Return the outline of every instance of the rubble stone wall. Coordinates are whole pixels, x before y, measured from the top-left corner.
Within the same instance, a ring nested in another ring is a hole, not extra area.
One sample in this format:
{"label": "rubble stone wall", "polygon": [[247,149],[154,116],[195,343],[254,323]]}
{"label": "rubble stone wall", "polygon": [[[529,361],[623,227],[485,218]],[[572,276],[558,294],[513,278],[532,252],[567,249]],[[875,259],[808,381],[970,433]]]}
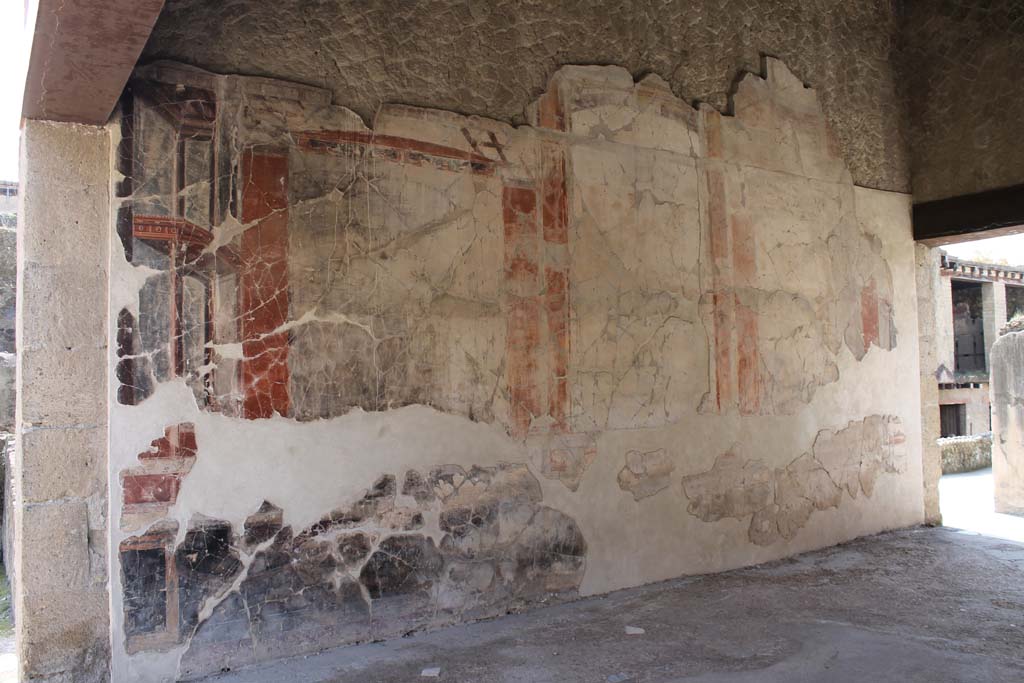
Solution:
{"label": "rubble stone wall", "polygon": [[942,438],[938,439],[939,446],[941,453],[943,474],[951,474],[967,472],[992,467],[992,433],[974,435]]}

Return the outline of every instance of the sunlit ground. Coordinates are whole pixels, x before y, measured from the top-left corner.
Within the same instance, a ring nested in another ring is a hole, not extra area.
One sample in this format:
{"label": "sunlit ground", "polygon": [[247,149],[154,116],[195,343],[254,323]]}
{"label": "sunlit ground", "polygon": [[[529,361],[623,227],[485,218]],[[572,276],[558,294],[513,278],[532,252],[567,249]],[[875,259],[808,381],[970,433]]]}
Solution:
{"label": "sunlit ground", "polygon": [[17,683],[17,660],[13,627],[11,616],[11,598],[8,580],[0,564],[0,683]]}
{"label": "sunlit ground", "polygon": [[996,513],[994,509],[994,488],[991,468],[972,472],[942,476],[939,486],[941,511],[944,526],[1024,543],[1024,517]]}

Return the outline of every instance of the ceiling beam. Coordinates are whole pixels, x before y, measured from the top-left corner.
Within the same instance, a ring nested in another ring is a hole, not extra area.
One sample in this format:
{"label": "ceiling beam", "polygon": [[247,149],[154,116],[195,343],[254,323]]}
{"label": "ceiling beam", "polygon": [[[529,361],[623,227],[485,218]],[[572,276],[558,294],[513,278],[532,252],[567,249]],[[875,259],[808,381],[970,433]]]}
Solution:
{"label": "ceiling beam", "polygon": [[1024,232],[1024,184],[1004,188],[915,204],[913,208],[913,232],[915,240],[931,246],[938,246]]}
{"label": "ceiling beam", "polygon": [[23,118],[102,125],[107,121],[164,5],[164,0],[38,0],[22,107]]}

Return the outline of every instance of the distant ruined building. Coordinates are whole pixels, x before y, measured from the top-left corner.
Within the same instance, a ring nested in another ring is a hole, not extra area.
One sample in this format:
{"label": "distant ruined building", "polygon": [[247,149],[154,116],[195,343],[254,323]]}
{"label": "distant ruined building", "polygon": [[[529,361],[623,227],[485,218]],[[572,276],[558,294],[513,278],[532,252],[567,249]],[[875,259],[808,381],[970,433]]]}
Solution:
{"label": "distant ruined building", "polygon": [[939,363],[936,378],[939,385],[939,395],[942,438],[983,434],[991,431],[989,386],[991,366],[990,357],[992,346],[1006,322],[1024,314],[1024,266],[999,265],[968,261],[943,253],[940,262],[939,276],[941,285],[937,291],[936,347]]}

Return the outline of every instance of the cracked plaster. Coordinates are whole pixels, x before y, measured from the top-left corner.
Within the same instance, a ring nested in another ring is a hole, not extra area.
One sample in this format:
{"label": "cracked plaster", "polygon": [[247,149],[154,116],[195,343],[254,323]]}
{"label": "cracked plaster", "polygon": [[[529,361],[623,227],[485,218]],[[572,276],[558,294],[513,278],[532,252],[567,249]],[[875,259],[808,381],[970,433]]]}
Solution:
{"label": "cracked plaster", "polygon": [[[894,370],[916,376],[916,342],[897,333],[913,324],[913,261],[907,197],[855,188],[814,94],[777,61],[768,59],[765,77],[748,76],[738,85],[734,118],[679,101],[659,77],[634,78],[616,67],[566,67],[527,113],[532,128],[399,105],[381,109],[371,130],[318,89],[262,79],[223,77],[164,63],[140,70],[125,102],[121,131],[111,301],[117,344],[112,350],[111,485],[123,507],[112,547],[130,553],[127,573],[114,571],[114,671],[141,681],[207,672],[224,652],[239,666],[255,656],[249,644],[262,626],[238,605],[259,575],[289,602],[309,575],[325,599],[313,606],[326,628],[319,637],[297,630],[271,657],[487,615],[511,604],[526,604],[759,561],[921,518],[918,450],[837,506],[772,513],[771,528],[756,538],[725,525],[740,514],[687,517],[683,482],[712,467],[711,454],[770,443],[748,466],[753,472],[796,471],[771,484],[776,494],[807,473],[789,460],[831,425],[916,403],[917,381],[890,388]],[[347,545],[322,553],[294,543],[364,497],[371,482],[383,482],[386,509],[373,505],[371,529],[345,529]],[[485,472],[516,473],[517,485],[492,488],[482,507],[499,511],[500,524],[469,515],[476,550],[463,548],[445,507]],[[484,601],[477,597],[503,560],[567,535],[578,540],[565,571],[545,562]],[[173,614],[136,606],[154,591],[129,569],[162,559]],[[386,558],[406,558],[414,599],[378,589]],[[270,557],[332,569],[274,583],[265,572]],[[506,543],[501,535],[528,521],[537,541]],[[139,454],[163,452],[158,435],[179,450],[159,467]],[[918,417],[899,416],[913,444]],[[837,517],[853,506],[860,521],[850,526]],[[468,551],[484,555],[450,573]]]}

